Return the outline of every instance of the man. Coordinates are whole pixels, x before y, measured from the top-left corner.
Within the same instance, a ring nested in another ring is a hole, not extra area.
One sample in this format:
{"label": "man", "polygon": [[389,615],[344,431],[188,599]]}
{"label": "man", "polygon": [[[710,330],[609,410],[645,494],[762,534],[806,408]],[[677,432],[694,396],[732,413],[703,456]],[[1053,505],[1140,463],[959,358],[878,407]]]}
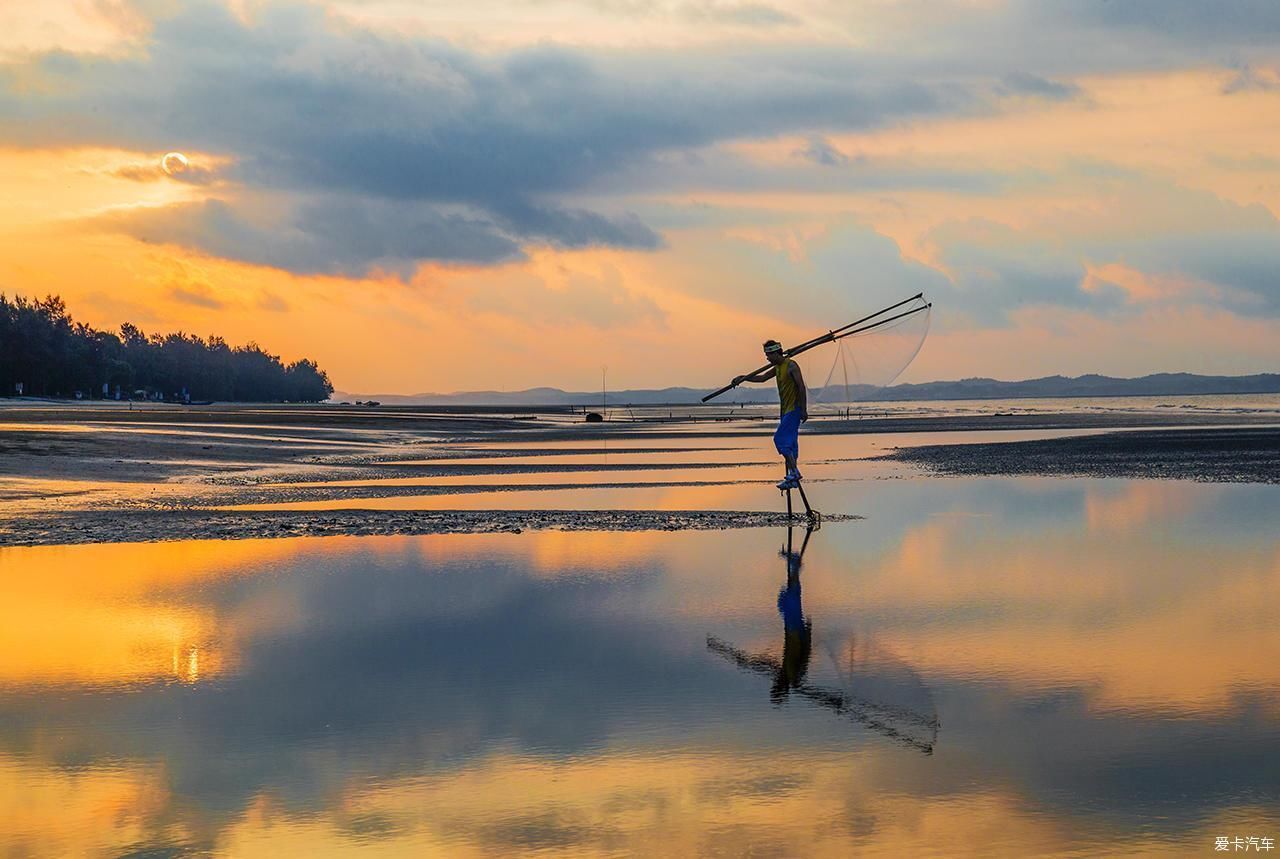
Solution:
{"label": "man", "polygon": [[795,488],[803,478],[798,469],[798,432],[801,423],[808,420],[807,405],[807,390],[798,364],[784,355],[782,344],[770,339],[763,344],[764,353],[771,366],[755,374],[735,377],[734,382],[735,386],[744,382],[764,382],[772,378],[776,379],[779,395],[781,417],[774,439],[776,450],[783,456],[786,468],[786,476],[776,485],[783,490]]}

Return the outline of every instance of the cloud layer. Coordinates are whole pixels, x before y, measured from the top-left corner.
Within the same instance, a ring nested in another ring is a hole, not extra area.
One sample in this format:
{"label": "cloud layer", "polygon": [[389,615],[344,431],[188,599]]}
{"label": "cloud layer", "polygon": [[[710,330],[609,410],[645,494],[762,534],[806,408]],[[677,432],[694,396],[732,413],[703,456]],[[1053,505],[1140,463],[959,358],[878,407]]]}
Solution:
{"label": "cloud layer", "polygon": [[[94,32],[0,41],[0,176],[12,190],[0,220],[0,277],[17,289],[63,291],[101,325],[118,325],[123,308],[146,306],[153,319],[231,327],[255,319],[232,308],[288,309],[314,326],[364,331],[363,357],[327,356],[329,366],[357,360],[370,376],[390,330],[479,325],[518,354],[541,345],[548,324],[566,332],[566,352],[625,351],[636,372],[712,327],[729,337],[748,324],[785,337],[923,289],[937,299],[936,334],[954,334],[957,354],[933,366],[1000,375],[1004,354],[1051,342],[1049,327],[1165,344],[1160,358],[1188,369],[1258,368],[1259,355],[1280,358],[1263,329],[1280,314],[1280,167],[1269,132],[1280,119],[1275,47],[1280,15],[1270,2],[941,1],[936,3],[736,2],[732,0],[563,0],[542,4],[441,0],[429,8],[383,0],[160,3],[120,0],[114,41],[95,12]],[[1075,347],[1046,358],[1042,368],[1119,373],[1162,370],[1130,344],[1128,363],[1080,365]],[[1228,352],[1208,358],[1183,335],[1209,319]],[[185,260],[212,273],[197,287],[170,284],[166,271]],[[159,168],[161,152],[186,152],[191,169],[171,176]],[[529,378],[527,384],[590,385],[585,378]],[[72,162],[76,189],[49,165]],[[44,30],[70,25],[71,14],[45,17]],[[267,340],[275,333],[251,328],[238,336]],[[493,387],[491,372],[466,386]]]}
{"label": "cloud layer", "polygon": [[[733,52],[708,55],[606,55],[541,45],[490,56],[433,40],[397,39],[335,26],[314,6],[270,6],[250,25],[216,3],[199,3],[159,20],[141,53],[118,58],[52,52],[0,69],[0,128],[13,144],[30,147],[86,145],[214,151],[233,161],[225,176],[246,187],[283,196],[286,215],[265,229],[290,236],[281,243],[246,225],[233,199],[170,212],[167,221],[151,213],[110,220],[129,233],[299,273],[355,273],[391,260],[502,262],[532,243],[565,248],[604,246],[653,250],[662,240],[631,214],[569,208],[556,201],[669,151],[700,147],[735,138],[772,135],[797,127],[865,128],[957,107],[967,96],[959,90],[866,76],[854,54],[779,52],[763,59]],[[736,7],[734,13],[765,21],[761,7]],[[326,196],[322,211],[301,197],[319,194]],[[150,178],[146,172],[127,167],[127,178]]]}

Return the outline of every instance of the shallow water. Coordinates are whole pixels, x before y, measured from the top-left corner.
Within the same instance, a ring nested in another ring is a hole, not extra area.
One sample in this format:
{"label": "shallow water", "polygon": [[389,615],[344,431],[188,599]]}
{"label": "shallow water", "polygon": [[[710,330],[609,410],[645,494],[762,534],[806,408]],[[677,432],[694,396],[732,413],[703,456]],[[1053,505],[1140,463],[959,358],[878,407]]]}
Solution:
{"label": "shallow water", "polygon": [[[216,505],[222,509],[248,511],[405,510],[730,510],[782,509],[780,497],[769,490],[784,474],[769,434],[720,441],[733,444],[719,449],[691,442],[683,452],[673,447],[641,454],[629,449],[643,442],[601,442],[598,453],[588,456],[571,442],[542,442],[533,454],[521,454],[515,445],[470,445],[455,452],[499,450],[504,456],[477,456],[397,462],[396,469],[414,476],[295,483],[278,488],[264,483],[259,490],[273,499]],[[915,467],[878,458],[901,446],[1031,440],[1090,435],[1098,431],[1037,430],[1033,431],[896,433],[805,436],[801,456],[808,491],[823,499],[825,511],[859,515],[860,511],[840,506],[861,496],[844,485],[849,482],[924,477]],[[303,499],[291,496],[306,490],[323,490],[324,498]]]}
{"label": "shallow water", "polygon": [[[891,400],[866,400],[849,403],[840,402],[842,391],[832,389],[830,398],[821,396],[810,404],[810,411],[816,418],[889,416],[911,417],[967,416],[1001,414],[1072,414],[1105,413],[1138,414],[1146,413],[1239,415],[1243,414],[1280,415],[1280,394],[1155,395],[1124,397],[1053,397],[907,401]],[[732,393],[703,407],[638,406],[634,409],[610,404],[609,413],[612,420],[654,420],[672,416],[716,413],[722,416],[772,418],[776,413],[776,403],[736,404]]]}
{"label": "shallow water", "polygon": [[1107,480],[999,479],[866,479],[812,485],[825,506],[870,517],[805,533],[784,531],[580,533],[247,541],[0,549],[0,853],[78,856],[192,847],[229,855],[309,855],[359,847],[386,854],[552,852],[683,855],[709,853],[942,855],[1212,853],[1215,837],[1280,837],[1280,637],[1275,626],[1280,604],[1280,487]]}

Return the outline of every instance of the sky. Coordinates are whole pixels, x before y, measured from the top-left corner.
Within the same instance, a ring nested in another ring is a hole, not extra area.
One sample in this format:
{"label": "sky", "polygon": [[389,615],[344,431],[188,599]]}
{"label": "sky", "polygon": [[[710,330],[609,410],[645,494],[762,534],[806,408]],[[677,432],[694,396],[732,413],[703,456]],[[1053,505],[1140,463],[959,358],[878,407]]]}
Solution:
{"label": "sky", "polygon": [[[1280,361],[1280,5],[1269,0],[792,0],[318,0],[57,0],[0,7],[0,292],[63,296],[76,319],[114,330],[121,324],[257,342],[288,360],[315,358],[342,392],[399,393],[597,387],[606,367],[610,389],[716,385],[759,364],[762,339],[798,342],[922,290],[934,303],[929,340],[901,381],[1177,371],[1230,374],[1276,371]],[[825,376],[835,351],[811,353],[809,375]]]}

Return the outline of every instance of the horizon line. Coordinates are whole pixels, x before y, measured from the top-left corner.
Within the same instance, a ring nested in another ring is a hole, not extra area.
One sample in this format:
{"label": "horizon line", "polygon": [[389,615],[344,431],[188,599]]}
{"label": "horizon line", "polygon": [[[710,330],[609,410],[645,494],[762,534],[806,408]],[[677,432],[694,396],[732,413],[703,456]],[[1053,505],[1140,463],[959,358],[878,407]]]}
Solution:
{"label": "horizon line", "polygon": [[[1094,372],[1073,376],[1054,374],[1017,379],[1004,379],[988,376],[970,376],[952,379],[939,379],[917,382],[899,382],[881,386],[864,383],[852,383],[847,387],[872,388],[885,390],[932,385],[959,384],[970,382],[988,382],[1011,385],[1055,379],[1074,381],[1089,378],[1097,378],[1120,382],[1133,382],[1163,376],[1186,376],[1202,379],[1236,380],[1275,376],[1280,378],[1280,371],[1263,371],[1235,374],[1214,374],[1185,371],[1158,371],[1137,376],[1115,376]],[[457,390],[451,392],[419,391],[405,393],[386,391],[363,393],[356,390],[335,390],[331,400],[339,395],[356,396],[418,397],[446,397],[483,394],[511,395],[543,390],[565,394],[597,396],[602,392],[593,390],[573,390],[552,385],[535,385],[518,389],[503,389],[489,388]],[[621,387],[608,394],[629,392],[652,393],[671,390],[701,391],[714,389],[714,385],[701,386],[684,384],[650,388]],[[842,387],[834,384],[829,386],[819,385],[809,386],[811,390]],[[745,390],[768,390],[766,383],[759,383],[762,387],[752,387]]]}

